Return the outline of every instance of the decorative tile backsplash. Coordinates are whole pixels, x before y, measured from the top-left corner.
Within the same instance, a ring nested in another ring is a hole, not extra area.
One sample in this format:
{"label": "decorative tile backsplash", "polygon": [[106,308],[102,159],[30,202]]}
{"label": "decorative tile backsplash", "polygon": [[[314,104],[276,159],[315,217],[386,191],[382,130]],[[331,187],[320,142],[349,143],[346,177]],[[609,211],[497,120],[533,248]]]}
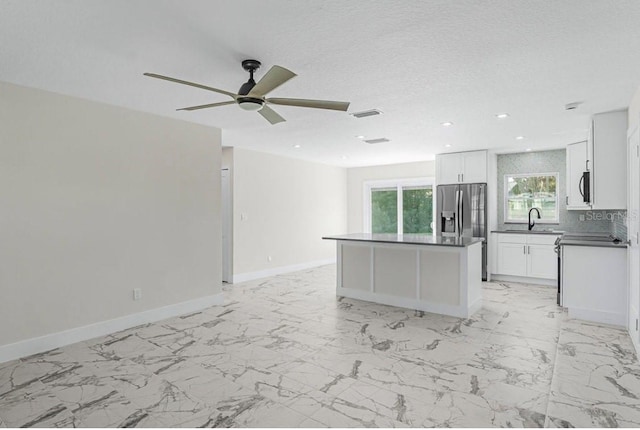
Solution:
{"label": "decorative tile backsplash", "polygon": [[566,206],[566,152],[563,148],[559,150],[506,154],[498,155],[497,163],[498,179],[497,189],[498,195],[498,229],[511,228],[527,228],[526,224],[504,224],[504,178],[506,174],[558,173],[558,184],[559,224],[544,224],[545,227],[566,231],[577,232],[606,232],[611,233],[626,241],[627,236],[626,219],[626,210],[612,211],[567,211]]}

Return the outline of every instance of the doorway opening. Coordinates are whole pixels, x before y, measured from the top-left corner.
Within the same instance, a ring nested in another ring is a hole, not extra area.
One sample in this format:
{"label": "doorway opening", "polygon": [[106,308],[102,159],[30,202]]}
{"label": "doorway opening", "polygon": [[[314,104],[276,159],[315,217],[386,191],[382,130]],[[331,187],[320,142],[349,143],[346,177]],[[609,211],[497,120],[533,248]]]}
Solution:
{"label": "doorway opening", "polygon": [[232,240],[233,236],[232,223],[232,200],[231,187],[230,172],[228,168],[222,168],[221,173],[221,204],[222,238],[222,282],[231,284],[233,282],[232,275]]}

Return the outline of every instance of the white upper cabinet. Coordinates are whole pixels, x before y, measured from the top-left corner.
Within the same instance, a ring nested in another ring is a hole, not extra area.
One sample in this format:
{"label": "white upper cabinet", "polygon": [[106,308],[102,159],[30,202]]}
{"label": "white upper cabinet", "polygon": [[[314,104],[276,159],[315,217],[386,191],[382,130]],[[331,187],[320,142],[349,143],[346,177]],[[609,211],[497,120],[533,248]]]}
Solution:
{"label": "white upper cabinet", "polygon": [[462,183],[487,183],[487,151],[472,151],[470,152],[466,152],[460,153],[462,157],[463,170],[462,171]]}
{"label": "white upper cabinet", "polygon": [[478,183],[487,183],[487,151],[471,151],[466,152],[436,155],[436,180],[437,184]]}
{"label": "white upper cabinet", "polygon": [[451,184],[460,183],[460,177],[462,170],[462,158],[458,153],[452,154],[436,155],[436,180],[437,184]]}
{"label": "white upper cabinet", "polygon": [[627,110],[594,115],[592,125],[593,176],[592,181],[592,209],[626,209],[627,159]]}
{"label": "white upper cabinet", "polygon": [[[593,115],[588,141],[567,145],[567,209],[574,210],[596,209],[601,210],[626,209],[626,149],[627,111],[617,111]],[[588,171],[588,182],[583,174]],[[584,193],[588,195],[585,203]]]}

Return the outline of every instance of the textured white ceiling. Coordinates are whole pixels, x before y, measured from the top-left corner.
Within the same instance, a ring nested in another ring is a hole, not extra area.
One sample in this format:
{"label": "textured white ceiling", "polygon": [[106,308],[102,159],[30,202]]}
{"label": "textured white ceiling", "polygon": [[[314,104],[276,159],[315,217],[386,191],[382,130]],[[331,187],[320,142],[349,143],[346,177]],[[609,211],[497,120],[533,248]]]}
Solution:
{"label": "textured white ceiling", "polygon": [[[506,151],[560,147],[585,138],[591,113],[626,108],[640,81],[640,1],[634,0],[473,0],[352,0],[348,1],[324,0],[171,0],[0,0],[0,80],[219,127],[225,144],[344,166],[380,164],[430,159],[437,153],[494,147]],[[273,97],[312,98],[351,101],[350,113],[375,107],[385,114],[360,120],[342,112],[274,106],[288,121],[271,127],[258,113],[243,111],[235,105],[193,112],[175,112],[176,108],[227,100],[224,96],[143,76],[142,72],[155,72],[236,92],[248,76],[239,63],[249,57],[263,62],[258,78],[276,63],[299,75],[269,95]],[[387,137],[389,142],[370,146],[354,136]],[[583,101],[576,111],[564,111],[565,103]],[[495,113],[509,112],[509,119],[496,120]],[[445,128],[439,123],[451,120],[455,125]]]}

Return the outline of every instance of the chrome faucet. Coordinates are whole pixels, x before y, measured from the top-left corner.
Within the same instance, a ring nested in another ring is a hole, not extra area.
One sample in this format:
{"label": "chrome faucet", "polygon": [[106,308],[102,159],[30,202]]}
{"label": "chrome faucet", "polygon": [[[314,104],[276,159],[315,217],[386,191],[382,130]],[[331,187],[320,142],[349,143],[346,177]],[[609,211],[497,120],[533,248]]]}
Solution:
{"label": "chrome faucet", "polygon": [[532,221],[531,214],[534,209],[537,213],[537,218],[540,219],[541,219],[541,217],[539,209],[535,207],[533,207],[529,210],[528,217],[528,230],[531,231],[535,225],[535,218],[532,223]]}

